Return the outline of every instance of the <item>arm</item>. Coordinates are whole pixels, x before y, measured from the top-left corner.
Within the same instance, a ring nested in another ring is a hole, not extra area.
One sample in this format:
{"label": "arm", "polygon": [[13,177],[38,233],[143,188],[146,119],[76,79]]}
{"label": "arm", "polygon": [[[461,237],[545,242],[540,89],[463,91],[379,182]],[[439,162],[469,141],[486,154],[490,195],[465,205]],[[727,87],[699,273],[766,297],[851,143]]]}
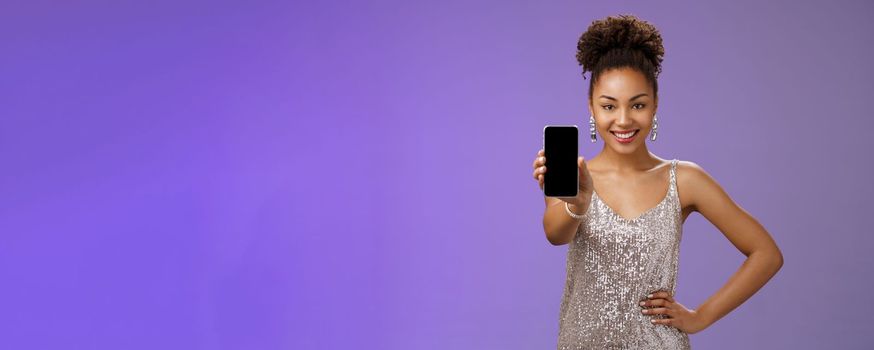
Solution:
{"label": "arm", "polygon": [[[544,231],[549,242],[556,246],[566,244],[572,241],[582,221],[573,218],[565,212],[565,202],[555,198],[544,196],[546,205],[543,221]],[[579,208],[571,204],[570,208],[575,214],[583,215],[588,208]]]}
{"label": "arm", "polygon": [[739,306],[754,294],[779,271],[783,264],[782,254],[773,239],[757,220],[736,204],[716,181],[703,169],[693,162],[683,161],[680,168],[684,170],[684,176],[678,178],[683,180],[680,188],[686,189],[685,194],[693,211],[699,212],[709,221],[716,226],[735,247],[748,258],[720,289],[697,308],[696,312],[708,326],[714,323]]}

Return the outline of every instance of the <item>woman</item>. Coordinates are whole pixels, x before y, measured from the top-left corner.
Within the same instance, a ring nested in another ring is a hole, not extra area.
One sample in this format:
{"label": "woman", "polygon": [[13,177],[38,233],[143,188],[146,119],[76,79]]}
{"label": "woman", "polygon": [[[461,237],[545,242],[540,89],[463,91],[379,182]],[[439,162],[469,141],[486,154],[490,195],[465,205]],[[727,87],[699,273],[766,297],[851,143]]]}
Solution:
{"label": "woman", "polygon": [[[655,142],[657,134],[657,80],[664,51],[659,31],[651,24],[629,14],[594,21],[578,41],[577,59],[584,72],[591,71],[588,102],[592,143],[600,136],[604,141],[602,151],[586,162],[579,156],[579,196],[561,198],[545,197],[546,207],[543,222],[547,240],[554,245],[569,244],[567,259],[567,277],[560,308],[558,349],[619,348],[690,349],[688,335],[703,330],[740,305],[764,285],[782,267],[782,254],[769,234],[751,215],[737,205],[710,175],[694,162],[663,159],[648,151],[644,136]],[[695,309],[689,309],[674,298],[682,224],[692,212],[699,212],[714,225],[748,258],[724,286]],[[542,191],[548,160],[541,149],[533,163],[534,175]]]}

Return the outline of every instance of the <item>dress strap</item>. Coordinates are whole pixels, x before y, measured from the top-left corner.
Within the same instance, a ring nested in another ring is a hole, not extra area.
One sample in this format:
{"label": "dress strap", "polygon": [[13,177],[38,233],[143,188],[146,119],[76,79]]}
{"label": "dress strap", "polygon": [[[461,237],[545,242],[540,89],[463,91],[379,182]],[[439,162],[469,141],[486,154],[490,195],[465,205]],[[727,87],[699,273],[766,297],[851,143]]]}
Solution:
{"label": "dress strap", "polygon": [[672,159],[671,163],[670,174],[670,185],[673,187],[677,186],[676,185],[676,169],[678,161],[678,159],[674,158],[676,159]]}

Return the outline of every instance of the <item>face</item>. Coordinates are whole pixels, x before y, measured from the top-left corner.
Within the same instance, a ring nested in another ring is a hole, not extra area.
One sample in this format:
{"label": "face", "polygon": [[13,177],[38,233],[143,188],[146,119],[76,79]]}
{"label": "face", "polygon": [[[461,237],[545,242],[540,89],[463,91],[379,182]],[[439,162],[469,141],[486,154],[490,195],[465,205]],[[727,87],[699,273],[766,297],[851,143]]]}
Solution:
{"label": "face", "polygon": [[635,70],[627,68],[620,68],[602,72],[592,89],[592,98],[589,105],[590,113],[594,116],[596,130],[601,139],[605,141],[605,145],[618,153],[629,154],[645,147],[645,139],[649,134],[652,127],[654,115],[656,114],[657,102],[654,98],[652,86],[648,82],[643,74]]}

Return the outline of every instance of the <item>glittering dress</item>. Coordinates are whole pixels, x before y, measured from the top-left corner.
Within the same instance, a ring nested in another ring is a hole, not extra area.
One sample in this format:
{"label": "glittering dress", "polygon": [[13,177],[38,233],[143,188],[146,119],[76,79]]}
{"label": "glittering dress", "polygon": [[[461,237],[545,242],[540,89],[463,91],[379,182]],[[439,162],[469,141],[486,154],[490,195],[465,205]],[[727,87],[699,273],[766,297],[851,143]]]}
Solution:
{"label": "glittering dress", "polygon": [[675,292],[680,240],[682,235],[682,217],[676,182],[676,158],[670,164],[670,177],[668,191],[660,203],[633,219],[623,218],[609,207],[594,192],[585,219],[568,248],[567,259],[567,278],[560,306],[558,349],[690,349],[688,334],[668,325],[650,323],[652,318],[667,318],[667,315],[645,315],[639,303],[651,292],[661,290]]}

